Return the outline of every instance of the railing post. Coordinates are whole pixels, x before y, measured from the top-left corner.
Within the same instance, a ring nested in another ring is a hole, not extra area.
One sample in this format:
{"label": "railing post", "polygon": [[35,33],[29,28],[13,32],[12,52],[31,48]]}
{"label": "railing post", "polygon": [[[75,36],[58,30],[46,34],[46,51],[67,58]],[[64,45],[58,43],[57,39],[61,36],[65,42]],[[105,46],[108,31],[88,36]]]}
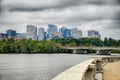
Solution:
{"label": "railing post", "polygon": [[97,59],[96,65],[97,63],[97,70],[96,68],[97,72],[101,72],[102,70],[102,59],[100,58],[101,59]]}
{"label": "railing post", "polygon": [[105,63],[105,59],[103,57],[102,59],[102,64],[104,64]]}
{"label": "railing post", "polygon": [[95,78],[96,71],[94,70],[96,69],[95,66],[96,68],[95,64],[90,64],[88,69],[85,75],[85,80],[94,80]]}

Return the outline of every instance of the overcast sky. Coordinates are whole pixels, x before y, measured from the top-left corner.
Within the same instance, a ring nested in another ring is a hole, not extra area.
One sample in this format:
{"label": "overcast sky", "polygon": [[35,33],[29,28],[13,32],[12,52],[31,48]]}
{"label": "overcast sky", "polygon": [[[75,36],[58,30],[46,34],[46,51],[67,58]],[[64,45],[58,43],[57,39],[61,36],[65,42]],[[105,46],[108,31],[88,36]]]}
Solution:
{"label": "overcast sky", "polygon": [[0,32],[5,32],[6,29],[14,29],[21,33],[26,31],[26,25],[31,24],[41,27],[47,28],[47,25],[50,24],[55,24],[59,27],[65,26],[69,28],[78,28],[83,31],[83,36],[86,36],[86,32],[89,30],[94,30],[92,29],[99,31],[102,37],[102,38],[107,37],[111,37],[116,39],[120,39],[120,0],[0,0]]}

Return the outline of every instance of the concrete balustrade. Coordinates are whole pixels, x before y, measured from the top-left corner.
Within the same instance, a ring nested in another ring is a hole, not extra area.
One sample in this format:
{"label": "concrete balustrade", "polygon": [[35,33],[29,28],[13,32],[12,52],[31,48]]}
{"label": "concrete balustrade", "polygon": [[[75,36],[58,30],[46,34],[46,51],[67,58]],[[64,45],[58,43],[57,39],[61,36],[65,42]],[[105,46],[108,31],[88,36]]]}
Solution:
{"label": "concrete balustrade", "polygon": [[110,62],[114,62],[120,60],[120,57],[107,57],[109,56],[104,57],[98,56],[100,57],[96,56],[98,57],[92,57],[92,59],[90,59],[81,63],[70,68],[60,74],[51,80],[98,80],[96,79],[95,79],[96,73],[98,73],[102,72],[102,68],[103,64],[106,64]]}
{"label": "concrete balustrade", "polygon": [[101,72],[102,68],[102,59],[98,58],[100,59],[97,59],[96,64],[97,65],[96,70],[97,72]]}

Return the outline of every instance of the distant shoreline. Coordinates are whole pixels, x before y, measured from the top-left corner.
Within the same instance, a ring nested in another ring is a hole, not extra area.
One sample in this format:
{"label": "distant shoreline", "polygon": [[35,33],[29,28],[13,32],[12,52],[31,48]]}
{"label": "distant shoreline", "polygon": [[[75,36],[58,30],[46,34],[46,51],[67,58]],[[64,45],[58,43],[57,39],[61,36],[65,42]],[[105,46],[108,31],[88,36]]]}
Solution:
{"label": "distant shoreline", "polygon": [[[47,53],[0,53],[1,54],[75,54],[73,53],[49,53],[45,52]],[[83,54],[84,55],[95,54],[97,53],[86,53],[88,54]],[[110,53],[113,54],[120,54],[120,53]],[[78,53],[76,54],[81,54],[82,55],[82,53]]]}

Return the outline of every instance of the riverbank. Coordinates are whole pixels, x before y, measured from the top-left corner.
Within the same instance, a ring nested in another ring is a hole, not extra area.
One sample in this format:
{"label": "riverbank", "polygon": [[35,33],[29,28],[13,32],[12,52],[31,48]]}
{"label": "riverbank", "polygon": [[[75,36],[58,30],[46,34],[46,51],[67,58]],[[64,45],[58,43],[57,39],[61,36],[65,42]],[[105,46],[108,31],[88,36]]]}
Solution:
{"label": "riverbank", "polygon": [[120,61],[117,62],[109,63],[104,66],[103,69],[103,80],[120,80]]}

